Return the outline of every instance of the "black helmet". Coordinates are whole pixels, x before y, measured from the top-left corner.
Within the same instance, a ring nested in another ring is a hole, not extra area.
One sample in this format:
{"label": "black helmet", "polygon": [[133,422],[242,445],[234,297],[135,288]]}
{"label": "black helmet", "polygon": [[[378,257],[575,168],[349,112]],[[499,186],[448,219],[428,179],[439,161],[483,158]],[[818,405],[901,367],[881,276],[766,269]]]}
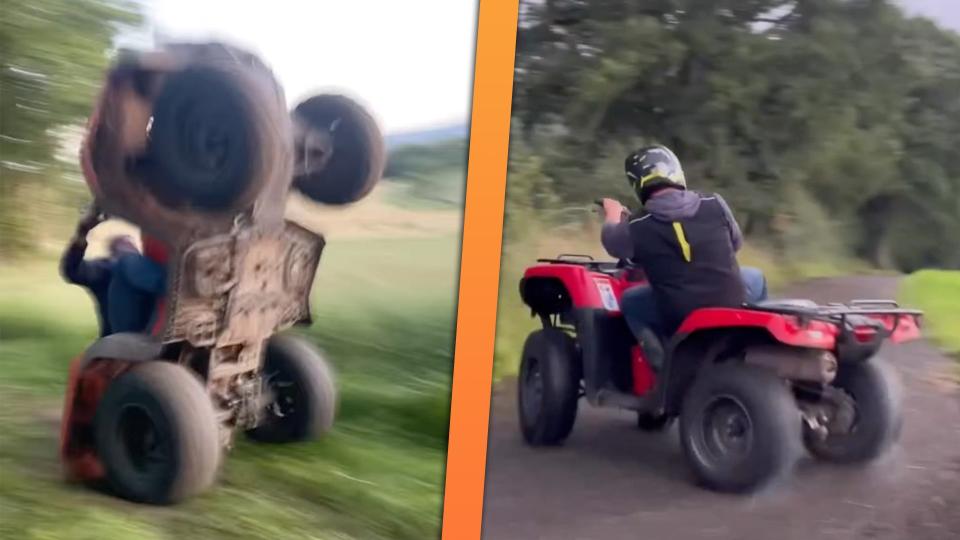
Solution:
{"label": "black helmet", "polygon": [[625,170],[628,180],[644,205],[652,194],[660,189],[667,187],[686,189],[686,183],[683,171],[679,160],[673,152],[664,146],[657,145],[639,149],[628,156],[625,161]]}

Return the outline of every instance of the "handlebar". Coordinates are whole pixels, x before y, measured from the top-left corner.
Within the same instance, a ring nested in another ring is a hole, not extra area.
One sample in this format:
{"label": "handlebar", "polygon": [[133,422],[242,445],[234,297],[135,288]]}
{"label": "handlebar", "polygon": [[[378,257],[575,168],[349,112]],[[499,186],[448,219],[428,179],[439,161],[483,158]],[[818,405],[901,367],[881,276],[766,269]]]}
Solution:
{"label": "handlebar", "polygon": [[[592,204],[597,207],[602,211],[604,207],[603,203],[604,199],[595,199]],[[628,215],[632,213],[631,209],[622,203],[621,202],[624,212]]]}

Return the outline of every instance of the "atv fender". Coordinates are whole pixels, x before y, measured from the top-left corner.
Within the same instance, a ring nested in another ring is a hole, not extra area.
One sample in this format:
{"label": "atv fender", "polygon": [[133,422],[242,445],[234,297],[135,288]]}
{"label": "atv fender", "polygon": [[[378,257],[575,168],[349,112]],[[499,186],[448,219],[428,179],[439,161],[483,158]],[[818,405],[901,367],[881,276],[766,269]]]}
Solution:
{"label": "atv fender", "polygon": [[573,306],[568,290],[564,282],[554,277],[524,277],[519,284],[519,289],[522,301],[535,313],[542,316],[568,312]]}
{"label": "atv fender", "polygon": [[811,320],[801,323],[797,317],[780,313],[727,308],[703,308],[695,311],[682,323],[674,339],[678,343],[694,332],[716,329],[732,329],[730,327],[765,330],[775,341],[792,346],[831,350],[835,348],[839,331],[836,325],[817,320]]}
{"label": "atv fender", "polygon": [[[660,393],[659,400],[662,409],[656,412],[671,415],[678,414],[683,398],[692,382],[699,376],[699,372],[709,366],[729,359],[754,346],[761,345],[784,344],[783,340],[767,326],[760,324],[752,325],[741,320],[736,323],[740,326],[731,327],[730,314],[725,314],[724,324],[704,324],[698,328],[691,328],[690,321],[698,322],[700,312],[718,310],[710,308],[696,311],[685,322],[667,345],[669,359],[661,375],[665,383],[657,387]],[[723,310],[738,313],[749,313],[736,310]],[[710,323],[711,319],[706,319],[700,322]],[[807,345],[811,349],[819,348]]]}
{"label": "atv fender", "polygon": [[105,473],[93,446],[92,423],[99,402],[111,381],[139,362],[154,360],[160,357],[162,345],[146,336],[132,333],[117,333],[100,339],[71,361],[64,399],[64,408],[61,422],[60,445],[60,455],[68,478],[75,481],[94,482],[102,479]]}
{"label": "atv fender", "polygon": [[590,272],[577,265],[553,264],[529,267],[520,283],[520,294],[525,303],[539,313],[561,313],[569,308],[584,309],[604,309],[613,313],[619,313],[619,306],[616,299],[620,293],[621,283],[611,276]]}
{"label": "atv fender", "polygon": [[123,332],[109,335],[99,339],[84,352],[82,358],[88,363],[99,358],[122,359],[134,362],[158,359],[162,354],[162,344],[150,336],[137,333],[129,333]]}

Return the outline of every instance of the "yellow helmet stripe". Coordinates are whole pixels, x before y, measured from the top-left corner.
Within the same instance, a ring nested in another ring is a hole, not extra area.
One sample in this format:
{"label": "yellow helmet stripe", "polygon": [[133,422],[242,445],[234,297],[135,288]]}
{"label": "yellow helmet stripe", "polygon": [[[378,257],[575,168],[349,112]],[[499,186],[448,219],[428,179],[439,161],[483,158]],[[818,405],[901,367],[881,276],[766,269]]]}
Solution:
{"label": "yellow helmet stripe", "polygon": [[656,178],[665,178],[669,179],[670,178],[664,175],[659,172],[655,172],[641,178],[639,183],[641,188],[647,182]]}
{"label": "yellow helmet stripe", "polygon": [[672,224],[683,254],[685,261],[689,263],[692,259],[691,246],[686,240],[684,231],[680,222],[673,222]]}

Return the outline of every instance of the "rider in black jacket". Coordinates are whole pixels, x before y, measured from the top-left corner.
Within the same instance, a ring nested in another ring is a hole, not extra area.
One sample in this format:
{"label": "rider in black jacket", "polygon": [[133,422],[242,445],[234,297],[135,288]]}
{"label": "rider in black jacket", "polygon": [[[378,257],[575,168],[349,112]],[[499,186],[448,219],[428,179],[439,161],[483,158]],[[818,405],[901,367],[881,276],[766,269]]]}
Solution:
{"label": "rider in black jacket", "polygon": [[[680,162],[672,151],[661,145],[641,149],[628,156],[625,163],[626,175],[643,205],[643,212],[630,216],[621,204],[611,199],[604,199],[605,222],[601,237],[605,249],[614,257],[632,261],[644,269],[650,286],[637,286],[624,293],[621,308],[631,329],[644,346],[672,334],[693,310],[703,307],[738,307],[744,303],[762,301],[767,294],[763,274],[757,269],[739,267],[735,255],[742,243],[741,232],[727,204],[719,195],[688,191]],[[656,368],[660,354],[648,354]]]}

